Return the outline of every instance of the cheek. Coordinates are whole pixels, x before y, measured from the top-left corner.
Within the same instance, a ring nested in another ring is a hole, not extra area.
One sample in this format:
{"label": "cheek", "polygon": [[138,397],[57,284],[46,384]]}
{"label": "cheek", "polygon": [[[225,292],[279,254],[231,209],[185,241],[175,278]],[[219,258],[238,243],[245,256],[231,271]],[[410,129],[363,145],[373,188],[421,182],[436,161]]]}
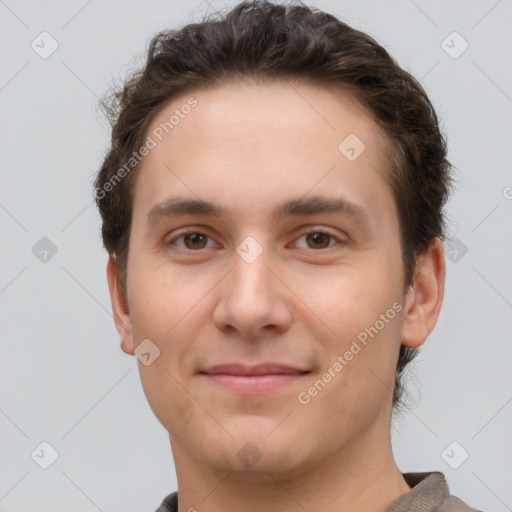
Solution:
{"label": "cheek", "polygon": [[152,337],[163,342],[173,335],[174,330],[194,307],[204,293],[199,283],[187,279],[182,273],[172,272],[169,263],[153,257],[141,255],[135,257],[129,262],[127,283],[131,317],[132,323],[139,328],[141,336],[151,338]]}
{"label": "cheek", "polygon": [[[198,293],[184,293],[184,288],[187,284],[183,278],[166,275],[162,268],[152,272],[148,265],[145,272],[137,272],[137,266],[133,265],[129,281],[130,311],[133,331],[137,344],[146,339],[153,341],[160,351],[159,355],[148,367],[138,362],[140,377],[143,389],[151,409],[163,426],[179,437],[184,434],[179,425],[193,425],[197,420],[195,416],[197,407],[183,388],[187,377],[187,373],[192,367],[190,354],[193,353],[194,341],[198,336],[200,322],[194,321],[201,312]],[[177,416],[181,420],[176,423]]]}
{"label": "cheek", "polygon": [[158,377],[147,371],[152,365],[147,368],[139,363],[142,379],[148,374],[146,381],[150,385],[161,386],[164,381],[173,390],[176,384],[166,370],[179,381],[189,372],[193,371],[195,362],[194,355],[197,351],[196,341],[201,338],[200,331],[206,323],[209,313],[205,296],[213,284],[207,279],[201,280],[185,271],[175,272],[167,262],[155,262],[150,258],[141,258],[132,260],[128,282],[130,305],[130,315],[136,344],[147,338],[154,342],[161,353],[153,365],[161,370]]}
{"label": "cheek", "polygon": [[315,287],[310,290],[308,301],[311,305],[336,333],[355,335],[361,330],[372,325],[379,319],[379,315],[386,312],[399,297],[395,274],[393,270],[384,268],[377,261],[375,264],[352,268],[330,273],[319,281],[314,279]]}
{"label": "cheek", "polygon": [[392,382],[399,350],[403,307],[400,289],[401,284],[399,267],[387,264],[385,258],[376,258],[363,267],[346,269],[336,275],[332,274],[325,284],[328,293],[311,295],[311,307],[335,334],[323,339],[327,367],[335,363],[338,356],[342,356],[347,362],[340,374],[344,376],[337,381],[345,380],[353,390],[368,390],[377,384],[384,388],[384,384],[378,384],[377,374],[388,386]]}

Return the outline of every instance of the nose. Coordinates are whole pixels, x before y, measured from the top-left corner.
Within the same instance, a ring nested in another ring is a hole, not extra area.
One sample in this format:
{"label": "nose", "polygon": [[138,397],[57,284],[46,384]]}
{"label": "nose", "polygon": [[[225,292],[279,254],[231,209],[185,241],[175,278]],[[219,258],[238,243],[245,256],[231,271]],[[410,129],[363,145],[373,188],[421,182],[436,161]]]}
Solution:
{"label": "nose", "polygon": [[221,286],[217,287],[218,299],[213,315],[213,322],[220,331],[228,334],[237,332],[240,337],[247,340],[257,340],[269,335],[273,332],[277,333],[286,331],[290,327],[292,319],[292,314],[291,310],[293,295],[289,288],[285,285],[286,280],[275,264],[268,255],[268,251],[264,250],[254,261],[246,260],[236,252],[233,252],[232,269],[221,282]]}

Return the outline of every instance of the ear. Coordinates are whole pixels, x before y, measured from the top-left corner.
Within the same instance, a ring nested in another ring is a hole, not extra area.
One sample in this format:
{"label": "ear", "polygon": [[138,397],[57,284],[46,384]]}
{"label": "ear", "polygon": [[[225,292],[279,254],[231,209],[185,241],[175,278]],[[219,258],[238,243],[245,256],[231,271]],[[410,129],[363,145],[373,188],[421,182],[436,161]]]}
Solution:
{"label": "ear", "polygon": [[405,298],[406,304],[401,336],[402,344],[409,347],[417,347],[423,344],[435,326],[439,315],[444,295],[445,274],[446,270],[443,247],[440,239],[436,237],[431,243],[427,252],[418,259],[416,266],[415,275],[412,287]]}
{"label": "ear", "polygon": [[117,279],[116,268],[116,263],[115,256],[110,255],[107,265],[107,275],[114,319],[116,328],[120,335],[121,339],[121,349],[126,353],[130,355],[134,355],[134,344],[131,320],[128,308],[125,302],[123,294]]}

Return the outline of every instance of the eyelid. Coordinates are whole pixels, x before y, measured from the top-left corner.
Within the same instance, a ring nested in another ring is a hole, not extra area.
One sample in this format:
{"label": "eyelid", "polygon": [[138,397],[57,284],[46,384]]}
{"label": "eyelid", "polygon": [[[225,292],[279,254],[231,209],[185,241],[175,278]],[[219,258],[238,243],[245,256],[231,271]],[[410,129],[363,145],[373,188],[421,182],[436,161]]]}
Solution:
{"label": "eyelid", "polygon": [[316,233],[320,233],[328,236],[336,241],[337,243],[333,245],[328,245],[327,247],[319,249],[305,248],[317,252],[325,252],[335,248],[336,246],[345,245],[347,242],[342,239],[337,235],[325,228],[321,227],[310,227],[305,230],[300,232],[299,236],[294,239],[294,242],[306,235]]}
{"label": "eyelid", "polygon": [[[203,227],[192,228],[188,227],[189,228],[184,228],[175,232],[171,239],[165,241],[164,245],[174,245],[175,241],[188,234],[198,234],[206,236],[208,239],[213,240],[213,237],[208,234],[208,229]],[[202,249],[193,250],[185,248],[179,247],[179,249],[190,252],[198,252]]]}

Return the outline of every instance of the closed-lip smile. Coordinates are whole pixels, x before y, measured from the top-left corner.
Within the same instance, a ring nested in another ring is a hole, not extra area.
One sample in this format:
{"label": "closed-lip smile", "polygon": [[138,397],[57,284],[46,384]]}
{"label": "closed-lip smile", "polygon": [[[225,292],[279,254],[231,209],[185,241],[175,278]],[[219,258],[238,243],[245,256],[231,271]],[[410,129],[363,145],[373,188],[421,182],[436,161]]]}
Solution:
{"label": "closed-lip smile", "polygon": [[278,363],[273,363],[268,362],[255,365],[249,365],[238,363],[231,363],[212,366],[198,373],[206,376],[213,382],[233,391],[246,394],[259,394],[275,390],[310,373],[310,371],[299,368]]}
{"label": "closed-lip smile", "polygon": [[303,373],[308,371],[299,368],[277,363],[269,363],[263,363],[256,365],[247,365],[239,363],[231,363],[218,365],[210,367],[200,373],[215,374],[246,375],[284,374],[297,373]]}

